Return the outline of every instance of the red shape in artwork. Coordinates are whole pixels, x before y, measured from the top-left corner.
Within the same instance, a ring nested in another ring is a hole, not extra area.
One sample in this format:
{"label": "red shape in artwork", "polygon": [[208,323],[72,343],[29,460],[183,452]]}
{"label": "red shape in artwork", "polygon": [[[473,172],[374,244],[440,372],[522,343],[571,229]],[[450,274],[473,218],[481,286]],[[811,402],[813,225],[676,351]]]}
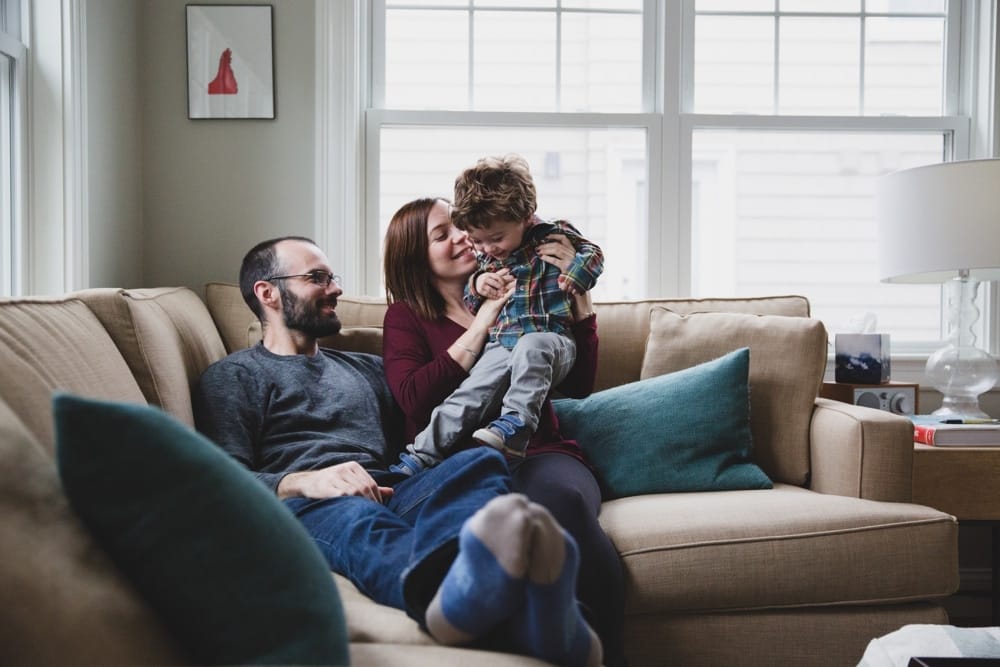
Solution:
{"label": "red shape in artwork", "polygon": [[215,78],[208,86],[208,94],[237,94],[238,88],[235,76],[231,68],[231,60],[232,56],[230,48],[226,48],[220,56],[218,72]]}

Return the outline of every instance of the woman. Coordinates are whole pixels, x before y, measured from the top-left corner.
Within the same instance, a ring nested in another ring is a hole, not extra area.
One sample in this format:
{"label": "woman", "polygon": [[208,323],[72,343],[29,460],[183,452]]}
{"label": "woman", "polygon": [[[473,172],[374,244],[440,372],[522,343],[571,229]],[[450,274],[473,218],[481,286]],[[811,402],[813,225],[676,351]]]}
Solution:
{"label": "woman", "polygon": [[[406,416],[407,442],[426,426],[432,411],[462,383],[487,340],[488,331],[499,312],[502,300],[486,301],[476,314],[470,313],[463,300],[463,288],[477,266],[470,241],[451,221],[447,200],[419,199],[400,207],[389,224],[385,241],[384,270],[389,306],[384,319],[384,363],[389,386]],[[547,508],[579,545],[581,560],[576,592],[588,621],[602,639],[606,666],[623,664],[623,577],[618,553],[597,521],[601,499],[598,484],[578,444],[561,436],[551,401],[546,401],[524,459],[509,459],[514,489]],[[596,319],[588,293],[575,298],[573,334],[577,344],[577,363],[558,389],[567,396],[585,396],[592,390],[596,371],[597,340]],[[555,237],[537,248],[541,259],[565,269],[575,252],[569,242]]]}

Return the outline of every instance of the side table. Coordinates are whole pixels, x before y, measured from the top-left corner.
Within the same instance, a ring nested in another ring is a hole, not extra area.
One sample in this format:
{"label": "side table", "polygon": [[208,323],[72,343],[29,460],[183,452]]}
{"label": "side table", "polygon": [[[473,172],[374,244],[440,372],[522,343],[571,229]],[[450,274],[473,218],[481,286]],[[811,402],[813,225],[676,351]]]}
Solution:
{"label": "side table", "polygon": [[953,515],[962,523],[981,523],[989,525],[991,530],[992,584],[991,615],[994,626],[1000,622],[1000,447],[935,447],[915,443],[913,467],[913,502],[935,508]]}

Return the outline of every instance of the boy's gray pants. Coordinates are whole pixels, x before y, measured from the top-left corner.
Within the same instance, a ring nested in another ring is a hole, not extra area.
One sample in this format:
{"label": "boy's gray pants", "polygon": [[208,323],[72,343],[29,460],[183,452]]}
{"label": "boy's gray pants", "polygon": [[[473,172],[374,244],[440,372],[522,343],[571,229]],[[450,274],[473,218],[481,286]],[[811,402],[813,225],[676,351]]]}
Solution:
{"label": "boy's gray pants", "polygon": [[511,351],[496,342],[489,342],[463,382],[443,403],[433,410],[427,426],[406,449],[427,467],[434,466],[446,457],[460,441],[501,414],[517,413],[532,433],[537,429],[541,407],[552,388],[564,379],[575,362],[577,345],[571,336],[547,332],[523,334]]}

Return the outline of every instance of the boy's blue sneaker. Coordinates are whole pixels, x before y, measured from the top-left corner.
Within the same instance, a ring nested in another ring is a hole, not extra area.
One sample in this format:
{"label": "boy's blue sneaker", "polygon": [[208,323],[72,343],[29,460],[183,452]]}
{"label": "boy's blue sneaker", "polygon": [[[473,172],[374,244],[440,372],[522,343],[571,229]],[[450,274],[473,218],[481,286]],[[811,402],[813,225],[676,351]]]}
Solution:
{"label": "boy's blue sneaker", "polygon": [[412,476],[424,469],[424,465],[417,457],[407,453],[400,454],[400,462],[389,467],[389,472],[400,473],[408,476]]}
{"label": "boy's blue sneaker", "polygon": [[472,436],[473,440],[479,443],[518,457],[523,457],[531,434],[522,419],[515,412],[503,415],[486,426],[475,431]]}

